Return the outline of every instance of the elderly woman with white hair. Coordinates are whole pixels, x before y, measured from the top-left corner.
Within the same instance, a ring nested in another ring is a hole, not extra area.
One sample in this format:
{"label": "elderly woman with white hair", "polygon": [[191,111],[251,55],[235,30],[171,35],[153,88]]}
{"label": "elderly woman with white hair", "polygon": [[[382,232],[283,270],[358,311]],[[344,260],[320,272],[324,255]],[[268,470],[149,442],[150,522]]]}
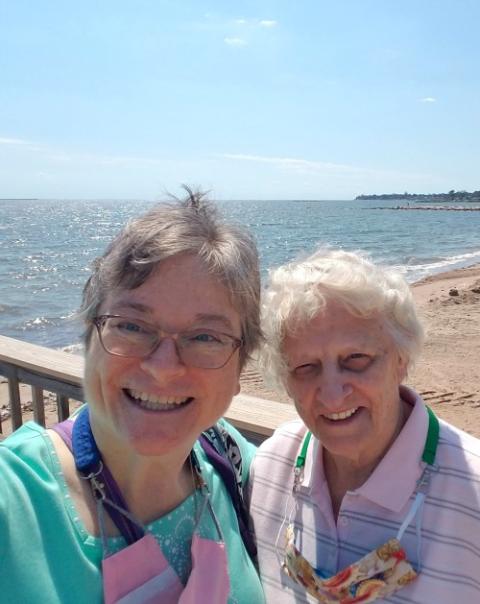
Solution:
{"label": "elderly woman with white hair", "polygon": [[418,394],[401,383],[422,348],[423,333],[408,285],[399,274],[380,268],[361,255],[329,249],[272,271],[263,306],[263,328],[266,340],[261,359],[265,370],[292,398],[301,419],[285,424],[262,446],[254,462],[250,506],[257,538],[259,565],[268,603],[311,602],[389,602],[425,604],[472,604],[480,601],[480,548],[478,544],[480,521],[480,441],[437,419]]}

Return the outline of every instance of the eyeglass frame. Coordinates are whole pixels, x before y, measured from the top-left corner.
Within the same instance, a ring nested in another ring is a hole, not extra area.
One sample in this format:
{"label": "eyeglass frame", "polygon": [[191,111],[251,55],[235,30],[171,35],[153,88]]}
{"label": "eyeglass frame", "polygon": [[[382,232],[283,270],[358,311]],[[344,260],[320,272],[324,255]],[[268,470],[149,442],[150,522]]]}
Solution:
{"label": "eyeglass frame", "polygon": [[[229,334],[215,330],[206,330],[212,331],[229,339],[232,345],[232,350],[230,354],[223,364],[217,367],[198,367],[184,362],[180,349],[177,342],[179,336],[186,332],[176,332],[172,333],[156,327],[154,325],[142,320],[129,317],[123,315],[109,314],[102,314],[93,318],[91,322],[96,328],[101,346],[104,351],[112,356],[123,358],[128,358],[145,359],[151,356],[158,348],[164,339],[169,338],[174,341],[176,353],[181,363],[187,367],[193,367],[201,369],[213,370],[223,368],[230,360],[236,351],[240,349],[245,343],[244,338],[238,338]],[[102,335],[102,329],[108,319],[116,319],[114,318],[129,320],[133,322],[137,322],[156,329],[158,341],[146,355],[129,355],[116,353],[109,350],[104,343]],[[160,335],[158,333],[167,335]]]}

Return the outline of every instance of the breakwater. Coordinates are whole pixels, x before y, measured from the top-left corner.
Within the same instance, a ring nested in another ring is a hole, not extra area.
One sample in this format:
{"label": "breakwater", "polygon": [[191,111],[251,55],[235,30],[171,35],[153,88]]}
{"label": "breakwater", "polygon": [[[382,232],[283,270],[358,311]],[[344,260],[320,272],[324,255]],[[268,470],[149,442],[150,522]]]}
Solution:
{"label": "breakwater", "polygon": [[471,212],[480,211],[480,207],[478,206],[473,207],[461,206],[415,206],[405,205],[403,206],[386,206],[382,207],[366,208],[372,210],[406,210],[411,211],[415,210],[420,211],[442,211]]}

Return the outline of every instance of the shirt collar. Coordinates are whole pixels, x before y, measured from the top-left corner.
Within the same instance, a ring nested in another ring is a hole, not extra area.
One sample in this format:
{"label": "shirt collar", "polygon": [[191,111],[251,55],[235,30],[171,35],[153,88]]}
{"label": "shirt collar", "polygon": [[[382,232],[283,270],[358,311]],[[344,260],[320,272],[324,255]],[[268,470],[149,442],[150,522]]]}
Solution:
{"label": "shirt collar", "polygon": [[[421,459],[428,431],[428,416],[426,408],[420,396],[411,389],[405,386],[400,386],[400,392],[401,398],[413,407],[408,419],[398,436],[371,475],[363,485],[351,493],[365,498],[378,505],[398,513],[407,503],[414,491],[418,480],[422,473],[424,465]],[[303,477],[300,485],[301,491],[307,494],[324,491],[326,480],[324,473],[322,448],[316,438],[312,438],[314,446],[309,447],[307,454]]]}

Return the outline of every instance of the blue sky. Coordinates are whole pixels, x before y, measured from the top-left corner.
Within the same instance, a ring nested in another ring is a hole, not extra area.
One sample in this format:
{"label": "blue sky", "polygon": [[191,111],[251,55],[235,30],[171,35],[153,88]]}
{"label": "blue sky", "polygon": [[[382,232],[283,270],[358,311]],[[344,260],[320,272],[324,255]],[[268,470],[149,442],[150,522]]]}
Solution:
{"label": "blue sky", "polygon": [[480,3],[476,0],[277,0],[249,2],[186,0],[142,0],[62,1],[0,0],[0,197],[79,198],[159,198],[167,191],[177,193],[181,182],[211,189],[217,198],[248,199],[350,199],[358,194],[400,191],[419,192],[480,189]]}

